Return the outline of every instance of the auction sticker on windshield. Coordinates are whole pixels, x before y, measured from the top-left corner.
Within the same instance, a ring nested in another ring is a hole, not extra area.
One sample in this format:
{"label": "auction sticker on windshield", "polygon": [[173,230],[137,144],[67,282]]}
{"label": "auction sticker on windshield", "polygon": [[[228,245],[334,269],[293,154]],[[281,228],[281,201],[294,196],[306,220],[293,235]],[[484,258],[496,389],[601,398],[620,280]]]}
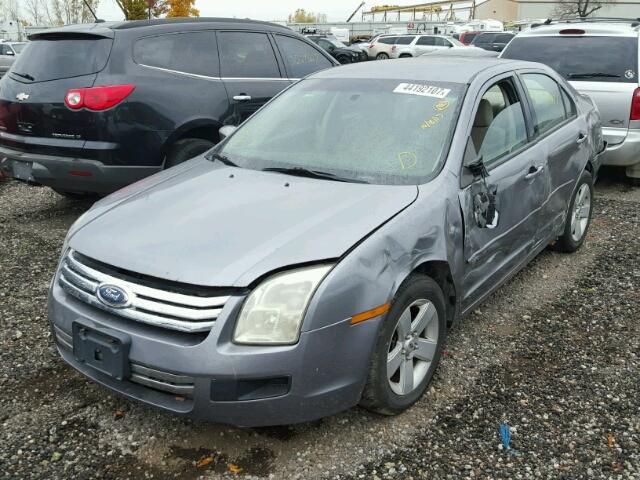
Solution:
{"label": "auction sticker on windshield", "polygon": [[419,84],[405,83],[401,83],[394,89],[393,93],[398,93],[415,95],[431,97],[442,99],[446,97],[452,90],[435,86]]}

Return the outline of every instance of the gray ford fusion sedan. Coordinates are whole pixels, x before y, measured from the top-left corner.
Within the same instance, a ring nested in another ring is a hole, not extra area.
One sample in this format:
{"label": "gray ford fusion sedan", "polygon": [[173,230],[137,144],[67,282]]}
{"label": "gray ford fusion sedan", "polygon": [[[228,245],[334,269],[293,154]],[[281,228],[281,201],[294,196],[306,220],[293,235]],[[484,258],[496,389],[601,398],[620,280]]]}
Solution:
{"label": "gray ford fusion sedan", "polygon": [[599,115],[591,100],[579,94],[550,68],[539,64],[495,59],[436,57],[350,65],[316,73],[288,88],[234,131],[212,150],[188,162],[141,181],[98,202],[71,227],[50,292],[49,311],[56,343],[63,358],[86,376],[126,396],[180,414],[243,426],[297,423],[333,414],[358,404],[382,414],[397,414],[412,405],[424,393],[440,360],[448,329],[550,244],[567,253],[579,248],[587,235],[593,204],[593,183],[603,145]]}

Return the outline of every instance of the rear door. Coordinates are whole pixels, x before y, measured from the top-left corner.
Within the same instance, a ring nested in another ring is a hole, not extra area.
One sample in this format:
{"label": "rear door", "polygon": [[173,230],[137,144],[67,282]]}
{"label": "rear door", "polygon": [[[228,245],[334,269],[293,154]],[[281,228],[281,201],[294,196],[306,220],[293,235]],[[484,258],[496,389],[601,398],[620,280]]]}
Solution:
{"label": "rear door", "polygon": [[638,86],[638,36],[591,36],[584,34],[561,34],[550,36],[541,36],[517,37],[510,43],[502,54],[503,58],[519,59],[547,64],[569,81],[579,92],[589,95],[595,102],[601,114],[605,141],[610,145],[615,145],[623,142],[627,135],[631,106],[633,95]]}
{"label": "rear door", "polygon": [[586,120],[578,115],[574,101],[563,87],[547,74],[537,71],[524,71],[519,74],[531,109],[534,139],[540,146],[541,154],[547,157],[547,171],[545,176],[549,184],[549,195],[542,205],[539,241],[544,241],[555,233],[562,231],[571,196],[577,179],[590,157],[589,134]]}
{"label": "rear door", "polygon": [[217,38],[220,57],[220,74],[226,88],[231,108],[224,120],[225,124],[239,125],[274,96],[289,85],[292,81],[285,75],[284,68],[278,62],[273,44],[268,34],[263,32],[239,31],[217,31]]}
{"label": "rear door", "polygon": [[69,110],[64,103],[66,93],[71,89],[93,86],[97,74],[106,66],[113,42],[107,30],[106,35],[75,33],[59,33],[52,35],[41,34],[34,39],[21,55],[16,56],[12,71],[5,76],[0,94],[0,144],[13,148],[37,153],[56,154],[58,147],[66,154],[80,153],[85,140],[95,127],[91,112]]}
{"label": "rear door", "polygon": [[415,51],[415,56],[419,56],[423,54],[437,49],[436,44],[436,37],[430,36],[422,36],[417,39],[414,47]]}

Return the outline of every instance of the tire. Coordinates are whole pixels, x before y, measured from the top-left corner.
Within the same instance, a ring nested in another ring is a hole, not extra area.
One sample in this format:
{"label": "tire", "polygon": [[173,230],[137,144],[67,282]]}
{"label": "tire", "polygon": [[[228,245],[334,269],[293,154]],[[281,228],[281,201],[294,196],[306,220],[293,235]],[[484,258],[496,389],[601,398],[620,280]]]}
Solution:
{"label": "tire", "polygon": [[401,58],[412,58],[412,55],[406,54],[402,54],[398,57]]}
{"label": "tire", "polygon": [[176,142],[171,148],[165,162],[165,168],[170,168],[180,164],[205,152],[213,147],[214,143],[208,140],[193,138],[187,138]]}
{"label": "tire", "polygon": [[[396,415],[413,405],[423,394],[430,382],[441,358],[443,346],[446,336],[445,302],[443,292],[433,279],[422,275],[411,275],[400,287],[380,329],[360,403],[364,408],[383,415]],[[419,313],[423,313],[422,318],[428,322],[423,332],[419,332],[421,327],[417,328],[419,336],[401,341],[402,332],[398,329],[404,324],[415,328]],[[423,353],[422,349],[414,350],[417,345],[426,346],[431,361],[427,362],[417,356]],[[412,323],[399,321],[403,315],[411,314]],[[413,386],[403,383],[403,377],[412,379]],[[413,375],[402,375],[410,371]],[[406,387],[406,393],[401,391]]]}
{"label": "tire", "polygon": [[585,170],[581,175],[570,202],[565,223],[564,232],[557,240],[555,246],[556,250],[567,253],[572,253],[578,250],[583,244],[588,232],[592,216],[594,191],[593,182],[591,174]]}
{"label": "tire", "polygon": [[378,53],[376,57],[377,60],[385,60],[389,59],[389,55],[387,53],[381,52],[382,53]]}

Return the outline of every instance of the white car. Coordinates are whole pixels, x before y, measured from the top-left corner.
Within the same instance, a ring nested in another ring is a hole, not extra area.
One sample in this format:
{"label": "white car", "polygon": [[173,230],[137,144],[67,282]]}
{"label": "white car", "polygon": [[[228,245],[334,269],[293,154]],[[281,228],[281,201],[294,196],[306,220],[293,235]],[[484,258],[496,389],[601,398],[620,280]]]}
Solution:
{"label": "white car", "polygon": [[391,35],[387,36],[381,37],[371,44],[368,54],[370,59],[385,60],[391,58],[392,50],[397,46],[403,46],[411,44],[418,35]]}
{"label": "white car", "polygon": [[432,52],[436,50],[446,50],[454,48],[460,48],[465,49],[469,48],[454,38],[441,35],[415,35],[409,44],[401,44],[397,43],[393,45],[390,51],[390,58],[401,58],[418,57],[426,53]]}

